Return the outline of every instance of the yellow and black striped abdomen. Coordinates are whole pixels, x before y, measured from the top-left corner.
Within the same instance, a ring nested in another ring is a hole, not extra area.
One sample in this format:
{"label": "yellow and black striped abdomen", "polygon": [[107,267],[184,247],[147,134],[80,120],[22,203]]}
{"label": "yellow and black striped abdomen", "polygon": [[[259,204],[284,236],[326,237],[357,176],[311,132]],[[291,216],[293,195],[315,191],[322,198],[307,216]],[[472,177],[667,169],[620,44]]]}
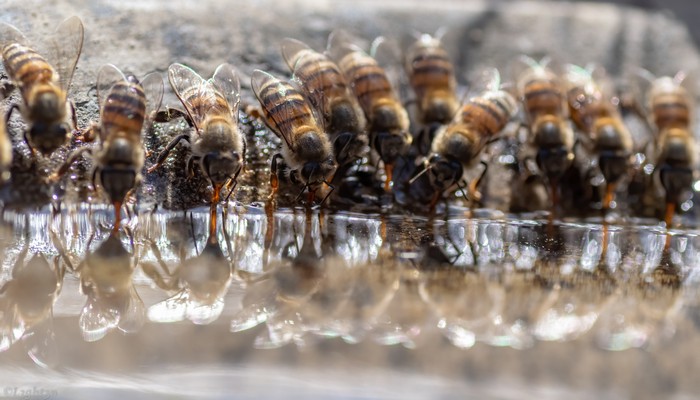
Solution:
{"label": "yellow and black striped abdomen", "polygon": [[670,92],[659,94],[652,99],[652,109],[654,122],[659,130],[663,130],[671,128],[684,128],[689,126],[690,122],[690,116],[691,112],[689,103],[685,96],[679,93]]}
{"label": "yellow and black striped abdomen", "polygon": [[47,83],[56,79],[54,70],[45,59],[31,48],[16,43],[5,46],[3,50],[3,59],[5,68],[10,78],[20,85],[23,93],[26,93],[32,85],[39,83]]}
{"label": "yellow and black striped abdomen", "polygon": [[523,93],[525,109],[533,122],[538,116],[547,115],[555,115],[560,116],[564,114],[563,101],[563,94],[559,86],[554,81],[544,80],[535,80],[530,82],[525,85]]}
{"label": "yellow and black striped abdomen", "polygon": [[[347,85],[338,66],[326,56],[322,54],[314,52],[310,52],[301,58],[295,68],[294,73],[310,93],[310,94],[320,91],[325,102],[338,97],[344,97],[347,90]],[[317,107],[324,107],[328,104],[313,104]],[[318,96],[312,95],[309,98],[315,98]]]}
{"label": "yellow and black striped abdomen", "polygon": [[146,101],[144,92],[141,85],[125,81],[114,84],[104,102],[101,112],[101,123],[103,130],[103,134],[108,135],[115,132],[119,132],[139,136],[145,119]]}
{"label": "yellow and black striped abdomen", "polygon": [[288,83],[279,80],[267,74],[264,80],[261,84],[257,95],[262,107],[268,126],[279,136],[290,142],[293,146],[294,135],[298,133],[297,129],[304,126],[316,126],[317,123],[312,113],[310,106],[301,93]]}
{"label": "yellow and black striped abdomen", "polygon": [[450,91],[454,90],[455,82],[453,66],[446,53],[443,49],[434,47],[421,47],[416,53],[411,63],[410,74],[410,83],[417,96],[421,99],[427,92],[436,91]]}
{"label": "yellow and black striped abdomen", "polygon": [[496,99],[474,98],[463,106],[461,112],[461,122],[472,127],[482,135],[490,137],[495,135],[501,131],[506,125],[510,118],[510,112],[506,105]]}
{"label": "yellow and black striped abdomen", "polygon": [[344,57],[339,63],[339,66],[352,87],[354,93],[366,114],[370,115],[375,105],[383,100],[389,99],[393,100],[395,96],[391,85],[384,70],[376,62],[373,58],[360,52],[353,52]]}

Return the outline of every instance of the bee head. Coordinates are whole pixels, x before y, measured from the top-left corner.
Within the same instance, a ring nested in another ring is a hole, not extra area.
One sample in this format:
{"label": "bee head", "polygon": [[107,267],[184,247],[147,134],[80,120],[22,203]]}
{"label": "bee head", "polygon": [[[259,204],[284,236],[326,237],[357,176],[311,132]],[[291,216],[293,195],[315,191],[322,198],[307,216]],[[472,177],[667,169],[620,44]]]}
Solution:
{"label": "bee head", "polygon": [[565,146],[556,146],[552,147],[540,147],[536,155],[536,161],[539,168],[543,171],[545,175],[550,181],[554,181],[562,177],[571,165],[574,157],[572,152]]}
{"label": "bee head", "polygon": [[234,177],[242,167],[242,155],[236,151],[228,153],[220,152],[212,152],[208,153],[202,157],[201,164],[202,171],[209,177],[213,185],[220,185],[224,184]]}
{"label": "bee head", "polygon": [[394,163],[397,158],[404,154],[411,142],[411,138],[408,132],[393,133],[389,132],[380,132],[375,135],[373,144],[375,149],[379,154],[381,158],[385,163],[390,164]]}
{"label": "bee head", "polygon": [[64,122],[52,123],[54,122],[48,122],[38,121],[33,123],[29,131],[29,139],[33,148],[47,156],[52,153],[66,142],[70,131],[70,126]]}
{"label": "bee head", "polygon": [[446,158],[437,154],[435,154],[429,158],[426,169],[428,170],[428,175],[433,187],[440,191],[446,190],[461,179],[463,172],[463,167],[458,161]]}
{"label": "bee head", "polygon": [[337,165],[332,156],[320,162],[316,161],[312,161],[305,163],[301,170],[301,177],[304,182],[309,185],[317,184],[325,181],[329,181],[331,177],[334,173],[337,167]]}

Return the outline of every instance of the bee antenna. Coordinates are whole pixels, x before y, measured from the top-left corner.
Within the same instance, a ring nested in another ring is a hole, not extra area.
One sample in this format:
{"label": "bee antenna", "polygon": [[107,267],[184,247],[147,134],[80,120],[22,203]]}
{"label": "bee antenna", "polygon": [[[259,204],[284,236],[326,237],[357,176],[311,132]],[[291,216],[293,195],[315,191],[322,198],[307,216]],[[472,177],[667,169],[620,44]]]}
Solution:
{"label": "bee antenna", "polygon": [[409,185],[413,184],[419,177],[427,172],[431,169],[432,169],[432,165],[428,165],[409,181]]}

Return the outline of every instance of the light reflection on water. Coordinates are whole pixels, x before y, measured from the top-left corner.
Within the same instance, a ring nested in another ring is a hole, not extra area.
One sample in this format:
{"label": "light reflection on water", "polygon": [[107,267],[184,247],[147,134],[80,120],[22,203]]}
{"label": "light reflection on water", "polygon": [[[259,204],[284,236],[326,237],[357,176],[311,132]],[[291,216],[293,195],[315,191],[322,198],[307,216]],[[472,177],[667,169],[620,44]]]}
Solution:
{"label": "light reflection on water", "polygon": [[[601,349],[616,350],[643,347],[672,338],[677,319],[697,314],[698,237],[695,232],[672,231],[666,251],[667,233],[646,227],[567,223],[550,226],[534,221],[514,221],[505,217],[468,219],[458,215],[440,219],[345,214],[321,215],[300,210],[278,211],[270,222],[262,209],[232,207],[219,214],[215,235],[209,235],[209,210],[139,214],[119,238],[111,237],[107,209],[67,211],[53,219],[47,212],[25,215],[5,213],[1,243],[4,254],[1,274],[4,284],[0,301],[0,351],[22,345],[39,364],[54,365],[52,314],[80,314],[79,327],[85,341],[99,341],[111,332],[136,333],[144,324],[188,321],[200,325],[227,323],[232,336],[262,324],[253,345],[259,348],[276,348],[291,344],[303,347],[334,337],[351,344],[367,340],[382,344],[417,348],[437,333],[459,348],[469,348],[478,343],[522,349],[531,347],[538,341],[572,341],[589,334]],[[52,309],[60,295],[84,304],[78,312]],[[63,270],[69,287],[73,290],[60,290]],[[159,290],[144,303],[139,294]],[[28,268],[38,262],[47,268]]]}

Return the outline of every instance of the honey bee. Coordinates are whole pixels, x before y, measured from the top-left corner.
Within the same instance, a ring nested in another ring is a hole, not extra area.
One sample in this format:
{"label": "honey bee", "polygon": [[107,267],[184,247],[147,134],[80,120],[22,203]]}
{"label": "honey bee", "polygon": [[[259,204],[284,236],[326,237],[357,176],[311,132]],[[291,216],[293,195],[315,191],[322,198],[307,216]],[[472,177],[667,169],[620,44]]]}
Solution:
{"label": "honey bee", "polygon": [[567,119],[568,115],[565,92],[562,83],[555,73],[548,66],[550,60],[546,58],[538,62],[526,56],[522,56],[519,60],[524,69],[517,77],[517,85],[518,93],[521,98],[528,121],[530,140],[536,151],[535,159],[538,166],[546,178],[550,186],[552,207],[556,208],[558,201],[558,191],[557,187],[560,179],[570,167],[574,158],[573,148],[574,142],[574,134]]}
{"label": "honey bee", "polygon": [[[67,141],[71,132],[78,125],[73,103],[67,100],[67,92],[83,45],[84,29],[81,20],[74,16],[63,21],[58,27],[52,39],[53,53],[48,61],[31,47],[21,32],[9,24],[0,23],[0,43],[5,69],[11,81],[20,90],[23,100],[22,106],[13,103],[6,116],[7,121],[15,109],[19,109],[25,121],[30,125],[24,133],[24,140],[34,155],[35,148],[44,155],[49,155]],[[69,113],[72,117],[72,126],[66,121]]]}
{"label": "honey bee", "polygon": [[281,48],[284,59],[312,105],[320,114],[323,118],[324,126],[333,144],[334,156],[341,167],[360,159],[368,143],[365,129],[366,125],[364,114],[339,68],[327,55],[314,51],[305,44],[297,40],[287,38],[283,40]]}
{"label": "honey bee", "polygon": [[604,82],[594,78],[593,74],[595,70],[591,68],[586,69],[572,65],[568,65],[566,78],[568,86],[567,96],[571,118],[578,129],[584,134],[584,138],[592,145],[592,152],[598,157],[598,165],[606,183],[606,188],[603,203],[603,209],[608,210],[612,201],[615,186],[622,176],[626,174],[630,165],[633,144],[631,134],[623,122],[620,114],[611,97],[605,93]]}
{"label": "honey bee", "polygon": [[425,141],[428,147],[437,128],[450,122],[461,106],[456,91],[456,82],[453,65],[447,52],[442,45],[440,37],[435,37],[428,34],[422,34],[409,49],[406,56],[406,68],[411,86],[417,98],[418,120],[426,129],[422,130],[419,136],[420,145]]}
{"label": "honey bee", "polygon": [[99,177],[99,185],[106,194],[115,209],[115,221],[113,227],[114,233],[119,230],[121,219],[121,207],[125,199],[140,181],[145,158],[142,136],[143,126],[149,124],[160,105],[163,93],[163,82],[159,73],[152,73],[146,76],[141,84],[134,76],[126,77],[115,65],[107,64],[100,69],[97,79],[97,92],[100,105],[100,123],[91,125],[83,135],[86,141],[92,141],[98,135],[100,140],[100,148],[95,151],[92,147],[84,146],[74,151],[52,177],[54,181],[65,173],[73,162],[85,152],[92,154],[95,164],[92,176],[93,186],[97,188],[97,180]]}
{"label": "honey bee", "polygon": [[4,119],[0,119],[0,183],[8,181],[11,177],[10,173],[10,169],[12,162],[12,144],[6,128],[6,123]]}
{"label": "honey bee", "polygon": [[337,165],[333,155],[331,142],[313,112],[311,105],[302,94],[289,83],[284,82],[261,70],[255,70],[252,75],[251,82],[253,90],[261,105],[267,126],[284,142],[281,154],[275,155],[272,160],[271,183],[274,196],[279,185],[278,180],[278,160],[281,156],[290,170],[290,178],[293,182],[303,184],[304,190],[309,189],[309,203],[313,202],[316,192],[321,184],[325,184],[333,188],[329,183],[335,173]]}
{"label": "honey bee", "polygon": [[[195,165],[211,181],[213,188],[212,203],[218,203],[221,190],[225,184],[229,186],[229,196],[234,191],[238,176],[245,166],[246,143],[238,127],[238,110],[240,102],[240,83],[237,71],[229,64],[222,64],[218,67],[210,80],[205,80],[190,68],[178,63],[171,65],[168,70],[170,84],[185,108],[184,117],[197,133],[193,141],[191,132],[184,133],[174,138],[159,156],[155,165],[147,171],[152,172],[164,162],[171,151],[183,140],[193,143],[191,149],[192,153],[187,162],[188,174],[194,174]],[[181,113],[176,111],[173,117]]]}
{"label": "honey bee", "polygon": [[693,170],[696,163],[697,147],[692,133],[694,102],[691,95],[683,85],[686,75],[682,71],[672,77],[667,76],[655,78],[648,77],[651,83],[646,96],[649,113],[648,117],[656,135],[655,149],[656,153],[653,158],[660,182],[665,191],[665,220],[667,228],[671,226],[677,204],[685,200],[691,190],[693,179]]}
{"label": "honey bee", "polygon": [[393,176],[393,168],[396,160],[404,154],[412,142],[412,137],[409,131],[409,119],[406,111],[395,92],[385,70],[378,63],[375,59],[358,47],[350,43],[347,36],[336,32],[329,39],[329,52],[348,81],[364,112],[367,119],[371,146],[378,154],[384,163],[386,174],[385,189],[390,190]]}
{"label": "honey bee", "polygon": [[[442,193],[456,186],[464,191],[462,183],[464,171],[472,167],[477,160],[479,155],[490,139],[494,138],[499,132],[503,130],[517,109],[517,104],[513,96],[501,89],[501,79],[498,70],[494,69],[484,71],[483,78],[486,90],[466,102],[450,124],[441,128],[433,141],[430,154],[424,162],[424,169],[413,178],[411,183],[415,182],[421,175],[426,174],[429,178],[423,181],[430,189],[425,191],[432,194],[431,209],[435,205]],[[479,182],[475,179],[469,187],[470,197],[478,199],[476,191]]]}

